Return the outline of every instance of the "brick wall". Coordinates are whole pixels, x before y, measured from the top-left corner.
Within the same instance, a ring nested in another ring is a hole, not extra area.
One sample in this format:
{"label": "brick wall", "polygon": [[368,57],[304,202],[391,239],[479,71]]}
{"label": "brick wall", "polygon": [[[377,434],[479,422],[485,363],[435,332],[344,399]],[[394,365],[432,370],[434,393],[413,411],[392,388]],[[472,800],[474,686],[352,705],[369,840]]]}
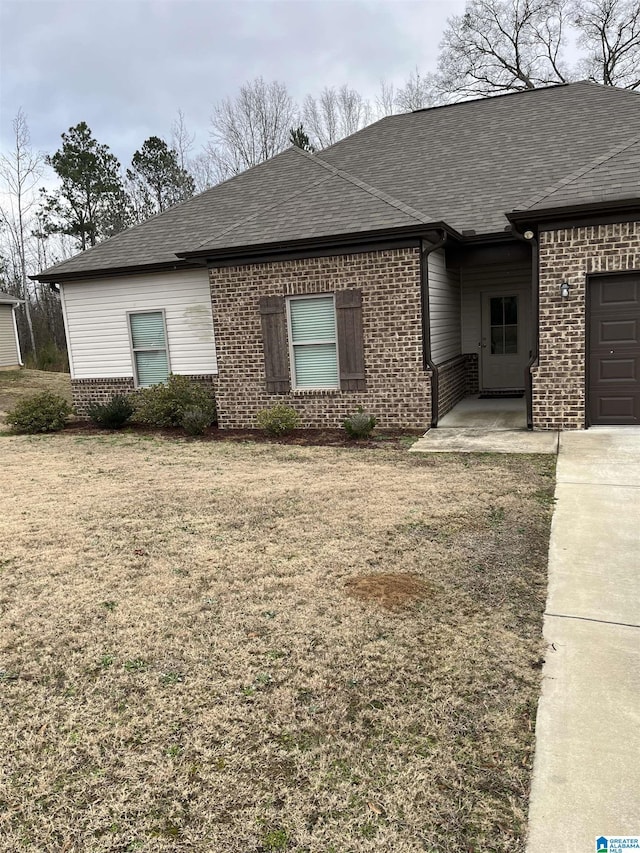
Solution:
{"label": "brick wall", "polygon": [[477,353],[464,353],[465,363],[465,395],[474,395],[479,393],[479,357]]}
{"label": "brick wall", "polygon": [[467,379],[467,359],[465,355],[460,355],[438,366],[438,418],[442,417],[448,412],[466,395]]}
{"label": "brick wall", "polygon": [[[581,429],[585,427],[586,388],[586,276],[592,273],[640,270],[640,222],[577,227],[541,232],[539,239],[539,300],[540,320],[539,367],[532,369],[533,397],[533,421],[535,429]],[[570,295],[566,300],[560,297],[560,283],[565,280],[570,284]]]}
{"label": "brick wall", "polygon": [[[76,413],[81,416],[87,416],[89,405],[93,403],[105,404],[109,402],[115,394],[126,395],[134,391],[134,381],[132,377],[119,377],[121,378],[71,379],[71,385],[73,405]],[[214,390],[216,376],[200,374],[187,376],[190,380],[201,382]]]}
{"label": "brick wall", "polygon": [[[335,427],[360,404],[376,416],[380,427],[428,428],[431,419],[430,374],[423,369],[420,288],[420,259],[417,247],[354,254],[266,263],[211,269],[210,278],[219,372],[216,393],[220,423],[222,428],[253,428],[258,410],[280,403],[290,405],[300,412],[304,427]],[[366,391],[289,392],[285,395],[270,395],[266,393],[259,302],[260,296],[283,296],[333,292],[350,288],[361,288],[366,384]]]}

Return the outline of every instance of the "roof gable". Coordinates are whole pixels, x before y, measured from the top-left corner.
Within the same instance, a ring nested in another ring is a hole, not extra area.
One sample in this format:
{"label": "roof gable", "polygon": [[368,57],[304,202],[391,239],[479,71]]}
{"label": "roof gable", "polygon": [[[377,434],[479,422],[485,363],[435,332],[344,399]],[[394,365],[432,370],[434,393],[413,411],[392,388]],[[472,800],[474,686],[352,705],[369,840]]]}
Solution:
{"label": "roof gable", "polygon": [[634,138],[623,142],[615,148],[573,171],[555,184],[536,194],[515,210],[531,211],[561,208],[576,205],[594,204],[629,199],[640,199],[640,134]]}

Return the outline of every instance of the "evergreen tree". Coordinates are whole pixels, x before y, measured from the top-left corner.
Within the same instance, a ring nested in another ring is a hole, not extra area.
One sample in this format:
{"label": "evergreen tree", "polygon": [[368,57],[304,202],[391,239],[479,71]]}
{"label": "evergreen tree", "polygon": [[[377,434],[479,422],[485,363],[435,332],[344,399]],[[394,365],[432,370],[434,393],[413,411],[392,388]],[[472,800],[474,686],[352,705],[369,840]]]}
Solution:
{"label": "evergreen tree", "polygon": [[304,130],[303,125],[301,124],[295,128],[291,128],[290,133],[290,141],[293,145],[311,153],[315,153],[315,148],[311,143],[307,134]]}
{"label": "evergreen tree", "polygon": [[140,150],[135,152],[132,159],[131,168],[127,170],[127,177],[130,187],[136,218],[140,221],[164,210],[179,202],[192,197],[195,190],[195,182],[186,169],[180,166],[177,152],[166,144],[160,137],[152,136],[145,141]]}
{"label": "evergreen tree", "polygon": [[72,236],[82,250],[95,245],[102,237],[117,233],[129,224],[119,162],[106,145],[99,144],[93,137],[90,129],[84,121],[62,134],[63,145],[54,155],[46,158],[46,162],[54,169],[61,182],[59,189],[52,193],[43,192],[45,229],[49,233],[60,233]]}

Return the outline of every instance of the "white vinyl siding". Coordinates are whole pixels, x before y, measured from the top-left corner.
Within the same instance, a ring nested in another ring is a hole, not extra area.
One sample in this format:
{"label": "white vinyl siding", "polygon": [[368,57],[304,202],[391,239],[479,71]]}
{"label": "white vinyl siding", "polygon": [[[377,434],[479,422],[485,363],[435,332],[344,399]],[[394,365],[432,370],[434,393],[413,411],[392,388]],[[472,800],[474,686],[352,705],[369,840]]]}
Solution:
{"label": "white vinyl siding", "polygon": [[458,270],[447,268],[444,250],[439,249],[428,256],[429,304],[431,348],[431,359],[437,366],[461,354],[461,304],[460,281]]}
{"label": "white vinyl siding", "polygon": [[164,315],[162,311],[129,314],[129,318],[136,385],[143,387],[149,387],[166,381],[170,371],[167,348]]}
{"label": "white vinyl siding", "polygon": [[13,306],[9,304],[0,304],[0,367],[10,367],[21,365],[20,355],[18,349]]}
{"label": "white vinyl siding", "polygon": [[150,311],[164,311],[167,342],[171,372],[178,374],[216,374],[217,370],[210,291],[207,269],[113,277],[65,283],[62,288],[64,316],[72,378],[108,378],[134,376],[134,371],[128,315]]}
{"label": "white vinyl siding", "polygon": [[315,297],[290,298],[287,303],[288,313],[292,371],[292,388],[297,389],[330,389],[339,388],[335,302],[333,295]]}

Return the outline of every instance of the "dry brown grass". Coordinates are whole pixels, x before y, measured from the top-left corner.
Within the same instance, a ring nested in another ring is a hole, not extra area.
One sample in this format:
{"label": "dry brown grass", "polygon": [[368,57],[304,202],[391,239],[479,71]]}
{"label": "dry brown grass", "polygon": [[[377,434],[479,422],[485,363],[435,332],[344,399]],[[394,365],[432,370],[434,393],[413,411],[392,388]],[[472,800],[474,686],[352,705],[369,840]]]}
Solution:
{"label": "dry brown grass", "polygon": [[[553,461],[546,457],[411,457],[399,452],[190,442],[128,435],[0,437],[2,465],[0,584],[0,850],[79,853],[140,851],[370,853],[522,851],[532,751],[532,719],[539,687],[539,660]],[[417,591],[392,609],[348,593],[369,575],[408,575]]]}
{"label": "dry brown grass", "polygon": [[46,391],[61,395],[71,403],[70,374],[27,369],[0,371],[0,415],[13,408],[23,397]]}

